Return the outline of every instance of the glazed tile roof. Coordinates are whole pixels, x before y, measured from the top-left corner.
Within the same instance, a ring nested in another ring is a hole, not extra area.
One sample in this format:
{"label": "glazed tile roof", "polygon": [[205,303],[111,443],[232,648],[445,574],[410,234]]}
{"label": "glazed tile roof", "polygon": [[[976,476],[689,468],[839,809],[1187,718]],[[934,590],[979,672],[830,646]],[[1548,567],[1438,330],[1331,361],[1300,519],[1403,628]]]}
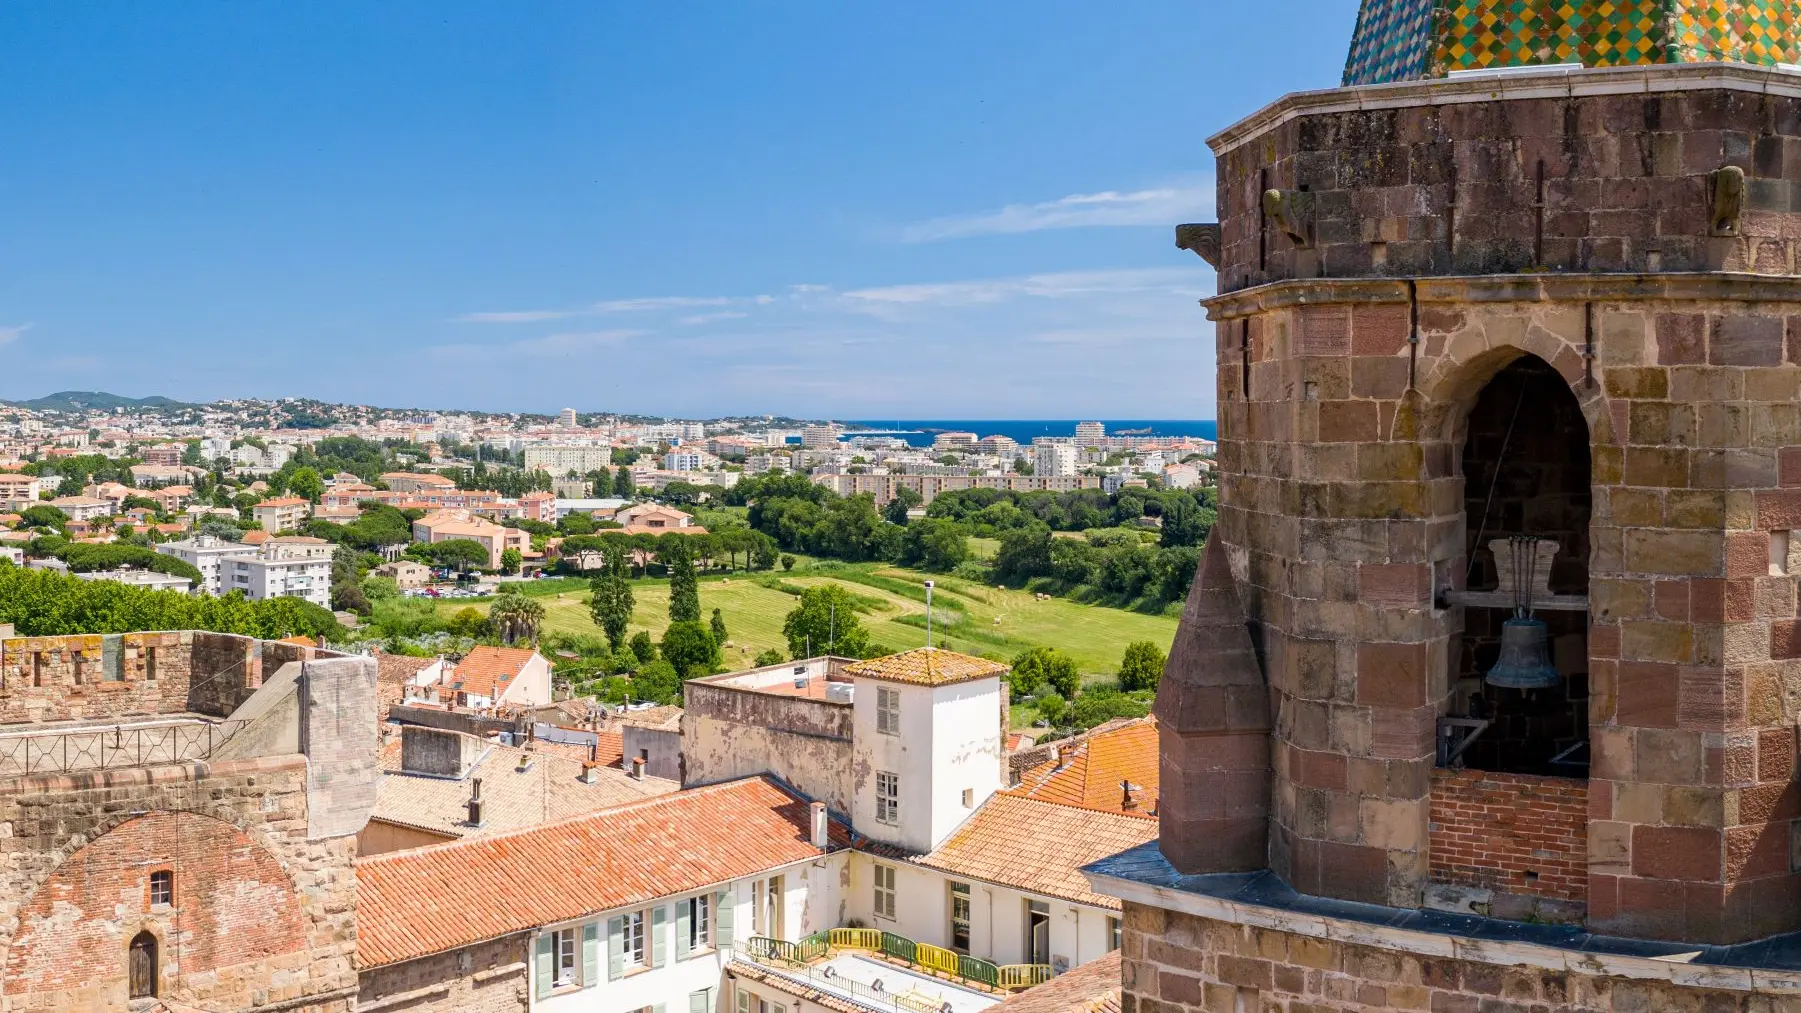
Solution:
{"label": "glazed tile roof", "polygon": [[[593,785],[579,780],[587,747],[578,747],[580,757],[542,750],[493,745],[462,779],[410,774],[402,771],[402,742],[398,737],[383,745],[378,758],[383,772],[371,818],[459,837],[490,836],[580,816],[587,813],[678,791],[678,782],[659,778],[634,779],[619,768],[618,738],[614,735],[610,750],[604,739],[600,752],[603,763],[611,756],[611,768],[599,771]],[[472,789],[470,780],[482,778],[483,824],[479,829],[467,823],[467,805]],[[532,761],[521,770],[523,758]]]}
{"label": "glazed tile roof", "polygon": [[1135,816],[1067,806],[1001,793],[993,796],[937,849],[912,861],[927,867],[1028,892],[1110,909],[1119,909],[1119,900],[1093,893],[1079,870],[1083,866],[1158,838],[1158,823]]}
{"label": "glazed tile roof", "polygon": [[[1048,744],[1061,747],[1058,760],[1048,760],[1022,773],[1020,782],[1007,793],[1061,804],[1126,813],[1145,819],[1154,819],[1159,792],[1158,734],[1154,717],[1127,721],[1109,728],[1099,729],[1077,742]],[[1122,780],[1133,783],[1136,806],[1131,810],[1124,810]]]}
{"label": "glazed tile roof", "polygon": [[846,666],[843,674],[855,678],[865,678],[927,686],[939,686],[1004,675],[1010,670],[1006,664],[937,648],[919,648]]}
{"label": "glazed tile roof", "polygon": [[[691,790],[529,830],[358,859],[357,965],[364,969],[412,959],[558,922],[709,888],[819,856],[808,840],[808,803],[769,777],[755,777]],[[849,844],[842,825],[832,822],[830,845],[839,849]]]}
{"label": "glazed tile roof", "polygon": [[1118,1013],[1121,1009],[1121,951],[1115,950],[1108,954],[1084,964],[1047,982],[1022,991],[991,1008],[991,1013]]}
{"label": "glazed tile roof", "polygon": [[518,676],[525,666],[536,654],[535,650],[486,646],[475,646],[444,679],[451,689],[495,700],[499,699],[510,686],[511,680]]}

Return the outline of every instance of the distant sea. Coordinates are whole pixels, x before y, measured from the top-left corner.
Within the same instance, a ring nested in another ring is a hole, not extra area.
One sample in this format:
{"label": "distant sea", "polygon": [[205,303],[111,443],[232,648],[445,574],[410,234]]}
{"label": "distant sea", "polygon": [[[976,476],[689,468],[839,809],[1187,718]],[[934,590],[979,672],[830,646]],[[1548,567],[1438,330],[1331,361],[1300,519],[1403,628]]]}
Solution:
{"label": "distant sea", "polygon": [[[1213,440],[1217,439],[1217,422],[1211,420],[855,420],[851,423],[903,438],[912,446],[931,446],[936,433],[948,431],[974,432],[977,436],[1005,435],[1024,445],[1029,445],[1035,437],[1072,437],[1078,421],[1101,421],[1109,435],[1123,434],[1168,437],[1192,436]],[[876,435],[867,431],[848,431],[843,436]]]}

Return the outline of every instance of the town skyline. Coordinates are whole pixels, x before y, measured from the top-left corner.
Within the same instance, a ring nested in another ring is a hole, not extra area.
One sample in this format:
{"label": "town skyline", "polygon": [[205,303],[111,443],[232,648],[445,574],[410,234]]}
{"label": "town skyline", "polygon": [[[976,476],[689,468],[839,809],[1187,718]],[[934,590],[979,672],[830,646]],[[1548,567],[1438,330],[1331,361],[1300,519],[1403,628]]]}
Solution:
{"label": "town skyline", "polygon": [[[65,389],[120,390],[199,402],[249,396],[392,404],[397,381],[449,406],[512,411],[598,403],[617,411],[679,415],[1211,417],[1211,352],[1195,302],[1214,287],[1208,268],[1170,243],[1170,223],[1210,217],[1214,186],[1203,139],[1243,106],[1297,87],[1326,86],[1356,4],[1333,1],[1287,32],[1285,69],[1225,47],[1198,61],[1192,40],[1250,25],[1251,13],[1153,5],[1122,16],[1081,9],[922,13],[905,20],[845,11],[648,15],[564,7],[528,21],[460,5],[362,10],[328,5],[273,15],[190,11],[165,17],[16,14],[0,55],[16,103],[0,114],[0,127],[29,158],[9,167],[0,202],[12,238],[0,255],[0,400]],[[280,371],[257,367],[264,351],[284,354]]]}

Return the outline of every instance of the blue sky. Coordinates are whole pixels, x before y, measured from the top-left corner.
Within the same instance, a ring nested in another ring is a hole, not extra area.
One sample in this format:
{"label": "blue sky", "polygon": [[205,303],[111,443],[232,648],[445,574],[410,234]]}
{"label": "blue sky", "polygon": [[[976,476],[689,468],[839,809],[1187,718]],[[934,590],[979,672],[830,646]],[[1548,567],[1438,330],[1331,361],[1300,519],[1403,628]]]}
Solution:
{"label": "blue sky", "polygon": [[191,398],[303,396],[401,406],[855,417],[1212,417],[1212,353],[1198,298],[1214,288],[1204,263],[1172,247],[1172,225],[1212,217],[1211,133],[1287,91],[1336,85],[1355,15],[1355,0],[1290,0],[1274,6],[1189,2],[556,4],[195,2],[186,4],[8,4],[0,18],[0,399],[74,388]]}

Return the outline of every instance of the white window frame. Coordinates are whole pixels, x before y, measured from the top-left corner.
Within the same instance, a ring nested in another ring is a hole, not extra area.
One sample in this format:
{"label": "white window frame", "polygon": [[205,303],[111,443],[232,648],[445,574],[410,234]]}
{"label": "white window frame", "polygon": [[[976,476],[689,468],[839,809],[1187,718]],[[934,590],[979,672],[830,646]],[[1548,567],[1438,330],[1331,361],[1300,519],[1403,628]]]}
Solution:
{"label": "white window frame", "polygon": [[552,931],[552,988],[579,987],[582,983],[581,926],[573,926]]}
{"label": "white window frame", "polygon": [[877,863],[874,866],[874,912],[876,916],[891,919],[896,918],[896,867]]}
{"label": "white window frame", "polygon": [[639,910],[626,914],[624,918],[622,954],[626,969],[648,967],[648,958],[646,930],[649,919],[647,910]]}
{"label": "white window frame", "polygon": [[877,731],[881,734],[896,736],[900,735],[899,705],[900,695],[899,690],[886,687],[877,687]]}
{"label": "white window frame", "polygon": [[898,773],[879,770],[876,775],[876,801],[875,818],[878,823],[897,826],[900,818],[899,807]]}
{"label": "white window frame", "polygon": [[711,917],[712,899],[710,895],[701,894],[690,898],[686,902],[688,906],[689,943],[691,953],[712,947],[712,930]]}

